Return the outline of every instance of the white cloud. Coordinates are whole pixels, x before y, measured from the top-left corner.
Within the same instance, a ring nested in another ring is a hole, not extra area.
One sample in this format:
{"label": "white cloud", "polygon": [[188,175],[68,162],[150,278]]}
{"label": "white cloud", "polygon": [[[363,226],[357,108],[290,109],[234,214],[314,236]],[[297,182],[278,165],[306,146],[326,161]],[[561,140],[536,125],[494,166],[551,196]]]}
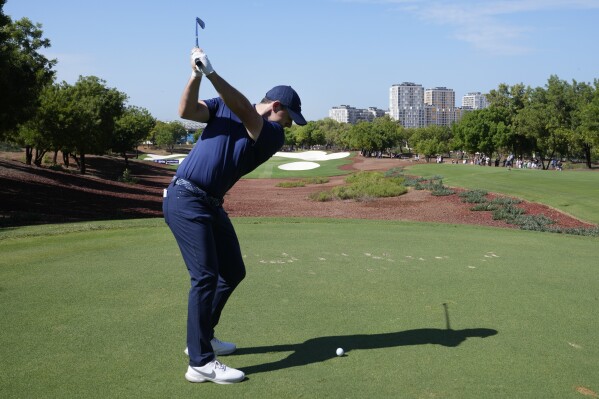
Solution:
{"label": "white cloud", "polygon": [[500,55],[515,55],[534,51],[524,44],[529,35],[535,28],[532,24],[524,26],[510,22],[509,18],[518,14],[561,10],[566,11],[599,9],[599,0],[515,0],[481,1],[459,0],[450,1],[435,0],[343,0],[347,2],[387,5],[396,5],[399,11],[411,13],[417,16],[420,20],[437,25],[450,27],[455,38],[468,43],[480,50]]}

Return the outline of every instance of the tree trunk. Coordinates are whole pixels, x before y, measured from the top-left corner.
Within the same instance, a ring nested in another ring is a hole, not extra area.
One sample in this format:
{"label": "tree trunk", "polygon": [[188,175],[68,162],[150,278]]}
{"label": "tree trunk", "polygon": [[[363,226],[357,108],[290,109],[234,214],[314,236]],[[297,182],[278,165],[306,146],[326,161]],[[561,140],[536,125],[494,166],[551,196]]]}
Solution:
{"label": "tree trunk", "polygon": [[53,160],[53,165],[57,165],[58,150],[56,150],[54,151]]}
{"label": "tree trunk", "polygon": [[80,157],[79,165],[81,174],[84,175],[86,174],[85,155],[84,153],[83,153],[81,153],[79,159]]}
{"label": "tree trunk", "polygon": [[587,168],[590,169],[592,168],[591,149],[591,146],[589,145],[585,145],[584,148],[585,160]]}
{"label": "tree trunk", "polygon": [[26,153],[26,163],[27,165],[31,165],[32,163],[32,159],[33,155],[32,151],[33,151],[32,147],[28,146],[25,147]]}
{"label": "tree trunk", "polygon": [[62,152],[63,162],[64,166],[68,169],[70,165],[69,156],[71,155],[67,152]]}
{"label": "tree trunk", "polygon": [[126,151],[121,154],[123,155],[125,162],[125,168],[127,169],[129,168],[128,159],[126,152]]}
{"label": "tree trunk", "polygon": [[37,147],[35,150],[35,155],[34,164],[39,167],[42,165],[42,161],[44,156],[46,152],[46,150],[39,150]]}

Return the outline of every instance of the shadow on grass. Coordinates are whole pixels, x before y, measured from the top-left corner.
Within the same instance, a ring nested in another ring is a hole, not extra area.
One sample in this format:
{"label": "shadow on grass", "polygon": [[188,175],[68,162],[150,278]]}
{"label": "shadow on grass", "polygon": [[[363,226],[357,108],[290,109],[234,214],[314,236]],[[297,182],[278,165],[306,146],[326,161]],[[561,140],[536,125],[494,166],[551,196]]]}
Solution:
{"label": "shadow on grass", "polygon": [[395,347],[431,344],[449,347],[456,347],[469,338],[484,338],[496,335],[498,331],[493,329],[477,328],[460,330],[444,329],[417,329],[398,332],[367,335],[334,336],[313,338],[298,344],[277,345],[246,348],[238,348],[236,355],[267,353],[278,352],[293,352],[287,357],[279,361],[241,368],[248,375],[317,363],[336,357],[335,350],[339,347],[343,347],[346,353],[356,350],[378,349]]}

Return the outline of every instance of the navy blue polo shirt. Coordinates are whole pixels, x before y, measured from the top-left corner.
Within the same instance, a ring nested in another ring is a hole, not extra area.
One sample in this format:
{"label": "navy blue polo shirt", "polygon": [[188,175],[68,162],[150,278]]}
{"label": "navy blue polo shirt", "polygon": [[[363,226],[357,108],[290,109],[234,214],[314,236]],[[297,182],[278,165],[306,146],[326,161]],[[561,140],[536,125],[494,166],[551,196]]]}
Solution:
{"label": "navy blue polo shirt", "polygon": [[265,119],[261,132],[256,143],[251,139],[245,127],[240,120],[225,104],[221,98],[214,98],[205,101],[211,114],[206,127],[199,139],[189,154],[180,165],[176,173],[177,177],[191,181],[207,192],[210,196],[221,197],[244,175],[250,172],[266,161],[284,145],[284,128],[279,124]]}

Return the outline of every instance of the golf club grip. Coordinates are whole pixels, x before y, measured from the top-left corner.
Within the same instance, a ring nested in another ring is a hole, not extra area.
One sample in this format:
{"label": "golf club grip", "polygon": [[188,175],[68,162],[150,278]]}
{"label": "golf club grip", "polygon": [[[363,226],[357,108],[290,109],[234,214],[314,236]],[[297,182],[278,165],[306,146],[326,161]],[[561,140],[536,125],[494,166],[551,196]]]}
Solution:
{"label": "golf club grip", "polygon": [[199,58],[197,58],[194,60],[197,67],[200,68],[202,67],[202,64]]}

